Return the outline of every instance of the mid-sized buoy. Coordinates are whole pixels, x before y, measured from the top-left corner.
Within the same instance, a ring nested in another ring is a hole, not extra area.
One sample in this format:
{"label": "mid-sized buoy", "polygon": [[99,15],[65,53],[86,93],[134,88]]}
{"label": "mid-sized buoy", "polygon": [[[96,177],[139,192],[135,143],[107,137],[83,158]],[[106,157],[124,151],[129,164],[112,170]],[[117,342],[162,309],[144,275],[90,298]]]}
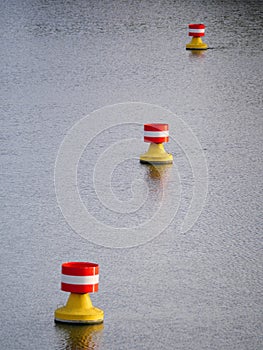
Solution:
{"label": "mid-sized buoy", "polygon": [[169,164],[173,163],[173,156],[165,151],[163,143],[169,141],[169,128],[168,124],[162,124],[156,123],[158,124],[144,124],[144,142],[150,143],[148,151],[144,154],[140,156],[140,162],[147,164]]}
{"label": "mid-sized buoy", "polygon": [[71,293],[65,306],[58,308],[55,312],[55,322],[82,324],[95,324],[102,323],[104,318],[104,312],[101,310],[93,306],[89,294],[98,291],[99,279],[99,264],[88,262],[67,262],[62,264],[61,290]]}
{"label": "mid-sized buoy", "polygon": [[208,49],[208,45],[204,43],[203,42],[201,36],[202,38],[205,34],[205,25],[203,24],[189,24],[189,36],[192,36],[192,39],[190,43],[186,44],[186,49],[191,50],[204,50]]}

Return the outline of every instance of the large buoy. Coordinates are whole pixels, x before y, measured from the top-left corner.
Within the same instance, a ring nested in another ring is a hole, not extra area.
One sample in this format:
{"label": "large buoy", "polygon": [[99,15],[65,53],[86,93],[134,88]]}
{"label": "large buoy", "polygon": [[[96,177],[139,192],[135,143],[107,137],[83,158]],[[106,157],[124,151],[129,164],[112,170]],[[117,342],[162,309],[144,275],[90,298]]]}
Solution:
{"label": "large buoy", "polygon": [[163,143],[169,141],[169,128],[168,124],[160,124],[144,124],[144,142],[150,143],[148,151],[144,154],[140,156],[140,162],[148,164],[169,164],[173,163],[173,156],[165,151]]}
{"label": "large buoy", "polygon": [[104,318],[104,312],[97,308],[93,307],[89,294],[98,291],[99,279],[99,265],[91,262],[68,262],[62,264],[61,290],[71,293],[68,299],[66,306],[59,308],[55,311],[55,322],[83,324],[93,324],[102,323]]}
{"label": "large buoy", "polygon": [[205,35],[205,25],[203,24],[189,24],[189,36],[192,36],[192,38],[191,42],[186,45],[186,49],[193,50],[206,50],[208,47],[208,45],[204,43],[203,42],[201,38],[201,37]]}

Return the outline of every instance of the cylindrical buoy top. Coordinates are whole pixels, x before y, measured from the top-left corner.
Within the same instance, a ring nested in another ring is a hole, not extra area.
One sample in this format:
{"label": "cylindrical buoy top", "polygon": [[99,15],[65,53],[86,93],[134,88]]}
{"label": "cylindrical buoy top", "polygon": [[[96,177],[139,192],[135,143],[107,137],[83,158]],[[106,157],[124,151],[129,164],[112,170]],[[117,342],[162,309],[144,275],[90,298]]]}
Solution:
{"label": "cylindrical buoy top", "polygon": [[205,25],[203,24],[189,24],[189,36],[197,37],[201,37],[205,35]]}
{"label": "cylindrical buoy top", "polygon": [[98,291],[99,279],[99,265],[95,263],[87,262],[68,262],[62,264],[61,289],[62,290],[67,292],[83,294],[84,293],[92,293]]}
{"label": "cylindrical buoy top", "polygon": [[144,142],[157,143],[155,144],[167,142],[169,141],[169,128],[168,124],[160,124],[156,123],[158,124],[145,124],[144,127]]}

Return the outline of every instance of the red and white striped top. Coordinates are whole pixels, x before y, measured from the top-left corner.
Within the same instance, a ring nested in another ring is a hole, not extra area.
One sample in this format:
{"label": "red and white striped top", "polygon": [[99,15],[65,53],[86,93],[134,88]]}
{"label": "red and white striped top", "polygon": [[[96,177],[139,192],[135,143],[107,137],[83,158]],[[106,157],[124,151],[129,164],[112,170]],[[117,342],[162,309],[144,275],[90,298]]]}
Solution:
{"label": "red and white striped top", "polygon": [[169,128],[168,124],[160,124],[156,123],[158,124],[145,124],[144,127],[144,142],[157,143],[155,144],[166,142],[170,141],[169,140]]}
{"label": "red and white striped top", "polygon": [[205,34],[205,25],[203,24],[189,24],[189,36],[198,37],[204,36]]}
{"label": "red and white striped top", "polygon": [[98,291],[99,279],[99,265],[95,263],[85,262],[68,262],[62,264],[61,289],[62,290],[68,292],[83,294],[84,293],[90,293]]}

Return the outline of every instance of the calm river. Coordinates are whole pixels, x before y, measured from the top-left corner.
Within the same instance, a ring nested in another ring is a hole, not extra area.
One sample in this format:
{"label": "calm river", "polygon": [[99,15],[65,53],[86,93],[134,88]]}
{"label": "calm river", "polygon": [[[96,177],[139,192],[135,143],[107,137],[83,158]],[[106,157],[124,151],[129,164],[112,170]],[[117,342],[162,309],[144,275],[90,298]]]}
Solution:
{"label": "calm river", "polygon": [[[89,1],[81,0],[2,0],[0,4],[1,70],[1,235],[0,258],[1,265],[0,348],[10,350],[32,349],[55,350],[73,349],[128,350],[137,349],[162,350],[259,350],[263,348],[262,305],[262,88],[263,7],[258,1],[180,0]],[[100,290],[90,296],[94,305],[104,310],[105,318],[103,325],[81,327],[54,323],[54,310],[67,302],[68,294],[60,290],[61,264],[67,261],[90,261],[100,264]],[[174,155],[174,165],[156,168],[140,164],[138,157],[148,149],[143,140],[143,123],[168,122],[171,138],[164,148]],[[189,23],[205,23],[206,31],[203,40],[210,48],[205,51],[193,52],[186,50]]]}

